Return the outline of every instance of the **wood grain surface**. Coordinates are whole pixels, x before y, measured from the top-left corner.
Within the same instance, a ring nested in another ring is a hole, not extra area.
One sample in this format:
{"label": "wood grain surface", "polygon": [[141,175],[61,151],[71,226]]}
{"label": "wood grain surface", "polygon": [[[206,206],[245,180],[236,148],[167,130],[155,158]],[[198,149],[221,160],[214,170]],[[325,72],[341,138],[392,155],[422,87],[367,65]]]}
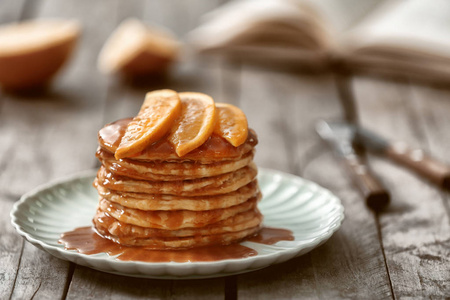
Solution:
{"label": "wood grain surface", "polygon": [[[82,23],[83,33],[74,56],[58,76],[47,93],[31,96],[0,93],[0,299],[424,299],[450,299],[450,194],[409,171],[383,158],[368,154],[367,161],[391,193],[392,200],[388,210],[376,214],[369,210],[340,163],[314,133],[314,125],[320,119],[342,119],[356,112],[360,124],[393,140],[403,140],[412,146],[424,149],[435,158],[450,164],[448,153],[450,146],[450,89],[406,81],[363,77],[350,78],[350,92],[355,96],[355,112],[343,109],[335,74],[309,74],[291,70],[270,69],[235,61],[183,57],[166,78],[132,82],[102,75],[95,69],[98,53],[109,34],[124,18],[133,17],[167,26],[181,39],[199,23],[200,15],[227,1],[215,0],[127,0],[1,0],[0,5],[0,23],[47,17],[77,18]],[[301,176],[327,188],[341,198],[345,208],[345,220],[341,228],[328,242],[309,253],[290,261],[246,274],[205,280],[155,280],[131,278],[103,273],[55,258],[24,241],[10,225],[9,211],[22,194],[50,180],[99,166],[94,156],[97,145],[97,131],[106,123],[136,114],[147,91],[167,87],[179,91],[196,91],[210,94],[216,101],[232,103],[241,107],[247,115],[250,126],[258,133],[260,142],[257,148],[256,162],[261,167],[276,169]]]}

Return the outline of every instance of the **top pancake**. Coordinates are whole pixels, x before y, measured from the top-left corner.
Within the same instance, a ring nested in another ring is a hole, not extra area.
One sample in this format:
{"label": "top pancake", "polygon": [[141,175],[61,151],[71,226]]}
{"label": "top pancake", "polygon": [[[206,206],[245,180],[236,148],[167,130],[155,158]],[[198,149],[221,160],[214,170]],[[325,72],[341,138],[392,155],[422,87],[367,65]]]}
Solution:
{"label": "top pancake", "polygon": [[[228,160],[239,159],[254,148],[258,142],[256,134],[253,130],[249,130],[249,134],[245,143],[238,147],[234,147],[223,138],[213,134],[208,139],[204,144],[180,158],[176,153],[173,146],[169,143],[166,137],[164,137],[158,141],[148,146],[141,152],[130,158],[134,160],[147,161],[157,160],[178,162],[183,161],[194,161],[198,163],[206,163],[206,164],[223,160]],[[114,154],[126,130],[128,123],[133,119],[127,118],[106,125],[98,132],[98,139],[100,147]]]}
{"label": "top pancake", "polygon": [[250,164],[253,159],[253,151],[245,154],[239,159],[233,160],[224,160],[208,164],[193,162],[185,162],[143,161],[139,161],[124,158],[117,161],[113,154],[99,147],[96,155],[104,167],[114,174],[141,180],[160,181],[165,181],[188,180],[205,177],[217,176],[221,174],[233,172]]}

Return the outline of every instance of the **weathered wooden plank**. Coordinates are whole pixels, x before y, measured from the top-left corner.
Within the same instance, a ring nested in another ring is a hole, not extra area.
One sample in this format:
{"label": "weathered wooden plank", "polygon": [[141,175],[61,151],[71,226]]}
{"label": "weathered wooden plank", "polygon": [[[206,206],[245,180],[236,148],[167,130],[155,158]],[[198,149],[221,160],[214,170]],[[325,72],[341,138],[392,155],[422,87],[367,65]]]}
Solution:
{"label": "weathered wooden plank", "polygon": [[94,271],[88,268],[77,266],[67,297],[67,299],[118,299],[163,299],[169,297],[170,285],[170,281],[166,281],[150,280],[138,278],[131,278]]}
{"label": "weathered wooden plank", "polygon": [[0,229],[1,233],[0,238],[0,298],[5,299],[9,298],[13,290],[16,279],[18,267],[20,263],[21,254],[23,247],[23,241],[15,232],[10,224],[9,212],[12,208],[13,202],[4,195],[0,195]]}
{"label": "weathered wooden plank", "polygon": [[[360,196],[353,187],[347,175],[328,151],[311,160],[310,164],[306,167],[304,176],[309,179],[320,183],[328,188],[341,198],[346,209],[346,218],[341,228],[327,243],[305,255],[285,263],[239,277],[239,297],[243,299],[371,299],[392,299],[387,275],[377,232],[374,218],[365,206]],[[322,175],[325,168],[327,172],[327,176]]]}
{"label": "weathered wooden plank", "polygon": [[386,268],[381,245],[377,228],[377,221],[371,211],[365,206],[364,201],[353,185],[344,168],[328,152],[309,163],[304,173],[305,177],[319,183],[334,192],[342,201],[345,208],[345,220],[340,230],[327,243],[311,253],[316,278],[317,292],[321,299],[392,299],[388,274]]}
{"label": "weathered wooden plank", "polygon": [[[450,290],[448,285],[450,273],[449,255],[450,233],[448,202],[448,195],[411,172],[381,158],[371,157],[370,161],[375,171],[383,177],[392,195],[392,203],[389,209],[380,216],[382,239],[395,298],[444,298],[449,296]],[[359,79],[355,84],[361,118],[363,125],[393,140],[402,140],[414,147],[421,148],[448,162],[446,154],[449,144],[447,133],[442,128],[449,122],[446,113],[448,106],[448,91],[417,86],[412,93],[409,83],[390,83],[379,80]]]}
{"label": "weathered wooden plank", "polygon": [[224,292],[225,282],[228,278],[211,278],[213,279],[189,280],[175,280],[170,290],[171,299],[181,299],[185,300],[192,299],[192,300],[199,299],[203,299],[207,300],[212,299],[224,299]]}
{"label": "weathered wooden plank", "polygon": [[[371,211],[365,206],[364,201],[353,185],[350,179],[339,161],[332,157],[331,153],[317,137],[312,128],[317,117],[328,118],[344,117],[345,113],[335,106],[343,101],[336,100],[338,94],[327,93],[317,85],[327,86],[316,81],[316,85],[312,89],[317,96],[295,111],[305,110],[305,123],[309,125],[299,137],[298,142],[312,145],[306,152],[299,151],[300,171],[304,177],[320,184],[334,192],[341,199],[346,210],[346,219],[342,227],[328,243],[311,253],[311,260],[314,268],[316,283],[319,288],[317,292],[320,298],[362,298],[371,298],[382,299],[391,298],[391,294],[388,277],[379,240],[376,221]],[[332,84],[334,93],[337,89],[335,77],[331,77]],[[304,86],[312,87],[314,83],[309,83]],[[302,145],[298,144],[297,149],[302,149]]]}
{"label": "weathered wooden plank", "polygon": [[269,70],[259,69],[255,69],[252,67],[242,66],[240,94],[239,102],[240,106],[247,116],[249,127],[254,129],[258,135],[259,143],[257,147],[257,153],[255,161],[259,167],[263,167],[277,169],[285,171],[293,171],[288,148],[292,146],[294,141],[290,140],[283,121],[284,108],[286,108],[292,100],[292,96],[284,90],[282,84],[283,74],[277,73],[273,73]]}
{"label": "weathered wooden plank", "polygon": [[[75,57],[78,66],[70,65],[60,74],[49,93],[32,98],[24,98],[7,96],[1,114],[2,125],[0,129],[6,137],[1,162],[4,172],[1,173],[1,190],[15,198],[39,184],[63,175],[92,167],[94,160],[92,156],[96,148],[96,133],[101,123],[100,115],[105,90],[93,69],[92,61],[95,61],[98,49],[90,48],[94,53],[87,51],[77,51]],[[70,277],[69,263],[56,259],[25,242],[20,263],[15,282],[10,287],[14,289],[11,296],[14,300],[35,297],[52,299],[64,296],[67,281]],[[50,1],[43,1],[34,9],[37,17],[73,17],[78,19],[84,24],[84,34],[79,50],[90,41],[96,41],[100,36],[102,27],[82,11],[76,9],[72,2]],[[90,8],[97,13],[103,12],[103,16],[107,21],[108,11],[100,2],[95,3],[84,1],[85,12]]]}
{"label": "weathered wooden plank", "polygon": [[[318,138],[314,130],[315,123],[320,119],[335,119],[340,117],[341,111],[335,92],[333,78],[327,75],[322,76],[290,73],[279,71],[247,67],[242,76],[240,98],[241,104],[248,116],[250,125],[257,129],[257,133],[262,136],[258,150],[257,161],[261,167],[270,167],[296,173],[300,172],[308,161],[308,156],[315,152],[318,142]],[[283,165],[279,165],[280,161]]]}
{"label": "weathered wooden plank", "polygon": [[258,71],[250,74],[244,72],[242,82],[242,105],[246,110],[251,125],[257,130],[260,141],[257,153],[257,160],[260,166],[267,166],[304,176],[330,189],[342,199],[346,210],[346,219],[341,229],[324,245],[308,254],[283,264],[240,276],[238,282],[238,296],[244,299],[272,299],[276,298],[291,299],[300,297],[305,299],[386,298],[391,297],[387,274],[377,233],[375,219],[367,209],[344,172],[328,150],[321,143],[314,131],[314,124],[319,118],[334,119],[342,115],[337,98],[334,83],[331,77],[322,77]]}
{"label": "weathered wooden plank", "polygon": [[[1,191],[0,194],[0,255],[0,298],[3,299],[9,298],[13,290],[14,283],[16,280],[18,264],[19,265],[24,242],[14,231],[10,224],[9,211],[12,209],[13,201],[17,198],[6,191]],[[21,16],[25,1],[14,1],[4,1],[0,2],[0,23],[3,24],[19,20]],[[0,115],[5,101],[3,94],[0,97]],[[0,117],[0,128],[7,126],[5,120]],[[8,143],[8,137],[6,137],[6,142],[2,139],[1,145],[3,149]],[[3,165],[0,162],[0,168],[1,170]]]}
{"label": "weathered wooden plank", "polygon": [[216,279],[171,281],[172,280],[155,280],[139,278],[131,278],[99,272],[83,267],[77,267],[77,272],[66,299],[80,299],[81,296],[84,299],[112,299],[116,300],[123,299],[223,299],[223,290],[216,283]]}

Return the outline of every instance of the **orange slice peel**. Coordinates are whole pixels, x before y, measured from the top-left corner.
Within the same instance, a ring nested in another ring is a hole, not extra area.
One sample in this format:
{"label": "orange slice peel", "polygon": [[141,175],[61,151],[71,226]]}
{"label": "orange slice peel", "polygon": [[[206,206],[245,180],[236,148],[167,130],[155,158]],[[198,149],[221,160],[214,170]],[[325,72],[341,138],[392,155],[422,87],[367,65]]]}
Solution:
{"label": "orange slice peel", "polygon": [[237,107],[233,105],[224,103],[216,103],[217,121],[214,129],[214,133],[224,138],[231,144],[236,147],[240,146],[247,140],[248,134],[248,124],[247,119],[243,111]]}
{"label": "orange slice peel", "polygon": [[214,100],[210,96],[200,93],[189,92],[179,93],[182,106],[182,111],[180,116],[176,121],[168,138],[169,142],[173,145],[178,156],[181,157],[202,145],[210,137],[214,130],[216,119],[216,112]]}
{"label": "orange slice peel", "polygon": [[182,106],[180,98],[176,92],[171,90],[160,90],[147,93],[145,100],[138,114],[128,125],[125,133],[115,153],[115,158],[119,159],[133,156],[144,150],[147,146],[160,139],[170,131],[175,121],[180,117]]}

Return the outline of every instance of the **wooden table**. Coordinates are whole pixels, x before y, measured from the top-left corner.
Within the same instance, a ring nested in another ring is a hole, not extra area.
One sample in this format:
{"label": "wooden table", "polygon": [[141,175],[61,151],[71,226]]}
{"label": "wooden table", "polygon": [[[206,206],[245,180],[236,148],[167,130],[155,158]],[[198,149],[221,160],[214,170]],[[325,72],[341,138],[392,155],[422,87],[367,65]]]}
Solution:
{"label": "wooden table", "polygon": [[[87,0],[1,0],[0,5],[0,23],[39,17],[75,17],[83,23],[83,37],[72,61],[59,76],[48,94],[31,98],[0,94],[0,299],[136,299],[141,298],[200,299],[281,299],[294,298],[317,299],[379,299],[388,298],[407,299],[420,298],[441,299],[450,297],[450,195],[409,172],[381,158],[368,156],[369,163],[391,192],[392,203],[386,212],[375,214],[368,210],[347,175],[329,149],[322,144],[312,128],[319,118],[343,118],[343,112],[339,100],[334,76],[327,74],[314,75],[265,69],[245,64],[228,64],[224,62],[192,60],[178,64],[165,81],[134,87],[119,80],[100,75],[95,67],[98,53],[106,38],[124,17],[133,16],[165,25],[182,37],[198,24],[198,17],[224,1],[180,0],[153,1]],[[99,167],[94,155],[97,146],[96,133],[105,123],[137,113],[146,91],[168,87],[180,91],[197,91],[211,94],[217,101],[235,103],[246,112],[251,127],[257,131],[260,139],[256,160],[259,166],[285,171],[319,183],[340,197],[345,207],[346,218],[341,228],[327,243],[307,254],[287,262],[243,275],[203,280],[151,280],[130,278],[103,273],[55,258],[24,241],[10,225],[9,211],[22,194],[41,184],[78,171]],[[426,150],[438,159],[450,163],[448,152],[450,148],[450,91],[444,87],[436,87],[408,82],[356,77],[350,84],[356,99],[357,112],[362,124],[392,139],[399,139]]]}

